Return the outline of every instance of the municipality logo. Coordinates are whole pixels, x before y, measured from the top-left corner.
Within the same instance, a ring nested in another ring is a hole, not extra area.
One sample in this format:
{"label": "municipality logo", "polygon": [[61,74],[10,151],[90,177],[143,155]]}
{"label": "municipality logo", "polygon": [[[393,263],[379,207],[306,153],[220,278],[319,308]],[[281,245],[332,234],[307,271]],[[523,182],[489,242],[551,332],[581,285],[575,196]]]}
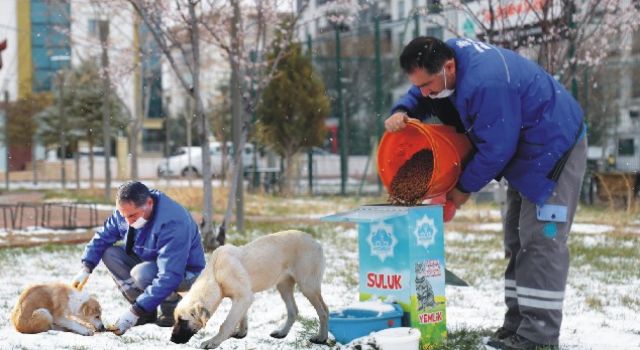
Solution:
{"label": "municipality logo", "polygon": [[369,236],[367,237],[367,241],[370,247],[372,256],[377,256],[382,262],[389,257],[393,257],[394,248],[398,241],[393,234],[392,226],[384,223],[377,223],[372,225],[371,226],[371,230]]}
{"label": "municipality logo", "polygon": [[414,236],[415,234],[417,240],[417,244],[426,248],[435,243],[435,238],[437,233],[437,229],[435,225],[434,220],[425,215],[420,219],[416,223],[416,227],[414,231]]}

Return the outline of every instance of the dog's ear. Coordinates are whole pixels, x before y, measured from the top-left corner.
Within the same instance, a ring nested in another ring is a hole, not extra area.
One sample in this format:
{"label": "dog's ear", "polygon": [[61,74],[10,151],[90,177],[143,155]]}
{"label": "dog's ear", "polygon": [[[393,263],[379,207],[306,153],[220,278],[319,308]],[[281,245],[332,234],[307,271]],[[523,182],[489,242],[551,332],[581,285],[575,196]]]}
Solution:
{"label": "dog's ear", "polygon": [[195,306],[195,309],[196,315],[200,320],[203,326],[204,328],[204,326],[210,318],[211,317],[211,313],[206,309],[202,303],[198,302]]}
{"label": "dog's ear", "polygon": [[83,316],[101,315],[101,308],[99,304],[96,299],[88,299],[87,301],[82,304],[80,311]]}

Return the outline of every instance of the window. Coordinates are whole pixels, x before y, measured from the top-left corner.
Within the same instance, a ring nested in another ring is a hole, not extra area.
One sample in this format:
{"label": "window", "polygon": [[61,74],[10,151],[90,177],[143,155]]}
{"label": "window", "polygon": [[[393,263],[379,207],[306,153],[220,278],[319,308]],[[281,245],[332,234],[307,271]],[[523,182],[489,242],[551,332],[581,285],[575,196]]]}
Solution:
{"label": "window", "polygon": [[404,0],[400,0],[399,2],[398,0],[398,19],[402,19],[405,18],[405,4]]}
{"label": "window", "polygon": [[634,33],[633,32],[632,41],[632,54],[640,54],[640,30],[639,30]]}
{"label": "window", "polygon": [[636,109],[631,109],[629,112],[629,117],[633,119],[639,119],[640,117],[640,110]]}
{"label": "window", "polygon": [[634,145],[634,139],[620,139],[618,142],[618,155],[621,156],[632,156],[635,154]]}
{"label": "window", "polygon": [[439,26],[437,27],[428,27],[426,32],[427,36],[429,36],[437,38],[441,40],[443,39],[443,28]]}
{"label": "window", "polygon": [[68,1],[55,1],[31,0],[31,10],[30,14],[31,24],[31,44],[33,72],[32,80],[33,86],[33,90],[37,92],[51,90],[52,86],[52,78],[58,69],[69,67],[70,61],[70,46],[68,35],[70,28],[70,6]]}
{"label": "window", "polygon": [[99,33],[98,20],[94,19],[89,19],[88,22],[88,26],[87,31],[89,36],[93,38],[97,38],[99,37]]}
{"label": "window", "polygon": [[640,98],[640,66],[637,65],[632,68],[632,97],[635,98]]}
{"label": "window", "polygon": [[163,118],[162,84],[161,53],[159,47],[151,37],[150,33],[146,25],[142,25],[139,30],[141,38],[146,38],[142,44],[145,52],[145,54],[141,62],[143,75],[142,85],[145,102],[147,99],[147,94],[149,94],[148,98],[149,102],[147,117],[153,119]]}
{"label": "window", "polygon": [[165,141],[164,130],[160,129],[143,129],[143,141],[142,143],[143,147],[143,151],[148,152],[163,152],[164,148]]}

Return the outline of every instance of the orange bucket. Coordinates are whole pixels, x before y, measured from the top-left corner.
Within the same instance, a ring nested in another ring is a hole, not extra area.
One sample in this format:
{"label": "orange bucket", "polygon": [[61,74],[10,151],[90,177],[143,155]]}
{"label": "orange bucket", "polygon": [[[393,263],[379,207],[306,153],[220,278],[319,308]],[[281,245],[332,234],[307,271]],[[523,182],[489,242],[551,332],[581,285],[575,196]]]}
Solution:
{"label": "orange bucket", "polygon": [[455,187],[461,172],[463,163],[472,150],[472,145],[465,135],[457,133],[453,127],[445,125],[424,124],[416,120],[409,120],[406,127],[399,131],[393,132],[385,132],[380,143],[377,156],[379,175],[383,184],[389,192],[392,180],[399,168],[417,152],[424,149],[429,149],[433,152],[434,166],[433,173],[428,185],[428,191],[423,199],[433,198],[446,193]]}

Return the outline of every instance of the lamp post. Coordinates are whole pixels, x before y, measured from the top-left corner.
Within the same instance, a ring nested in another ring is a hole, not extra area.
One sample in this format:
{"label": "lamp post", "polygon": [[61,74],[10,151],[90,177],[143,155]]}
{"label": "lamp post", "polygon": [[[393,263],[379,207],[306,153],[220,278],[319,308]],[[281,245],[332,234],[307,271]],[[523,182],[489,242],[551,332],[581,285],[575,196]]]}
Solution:
{"label": "lamp post", "polygon": [[336,107],[335,112],[339,122],[339,132],[340,158],[341,180],[340,195],[346,195],[346,188],[348,176],[347,120],[346,116],[343,110],[342,89],[341,43],[340,42],[340,32],[348,27],[348,19],[352,13],[352,9],[348,7],[337,7],[326,13],[328,22],[332,25],[335,31],[335,51],[336,73]]}
{"label": "lamp post", "polygon": [[[64,90],[65,72],[62,70],[57,70],[56,76],[58,85],[59,103],[58,101],[59,115],[59,142],[61,161],[61,178],[62,188],[66,189],[66,166],[65,162],[66,154],[66,136],[67,130],[66,121],[66,117],[64,109]],[[70,61],[70,56],[66,55],[51,56],[51,61]]]}
{"label": "lamp post", "polygon": [[8,90],[4,90],[4,133],[5,155],[5,187],[8,192],[10,188],[9,170],[10,170],[9,164],[10,158],[8,136],[8,123],[9,117],[8,113],[9,107],[8,108],[9,98],[9,94]]}
{"label": "lamp post", "polygon": [[337,92],[336,99],[336,113],[339,120],[339,128],[340,132],[339,136],[340,150],[341,188],[340,195],[346,195],[346,187],[348,176],[347,131],[346,115],[343,111],[342,90],[341,78],[342,74],[340,45],[340,35],[341,25],[334,25],[335,31],[335,41],[336,49],[335,47],[336,69],[336,88]]}
{"label": "lamp post", "polygon": [[66,134],[67,130],[66,121],[66,117],[64,109],[64,101],[63,103],[64,95],[64,71],[58,71],[57,77],[58,77],[59,107],[60,126],[59,133],[60,154],[61,160],[61,180],[62,188],[66,190],[66,166],[65,162],[66,156]]}

